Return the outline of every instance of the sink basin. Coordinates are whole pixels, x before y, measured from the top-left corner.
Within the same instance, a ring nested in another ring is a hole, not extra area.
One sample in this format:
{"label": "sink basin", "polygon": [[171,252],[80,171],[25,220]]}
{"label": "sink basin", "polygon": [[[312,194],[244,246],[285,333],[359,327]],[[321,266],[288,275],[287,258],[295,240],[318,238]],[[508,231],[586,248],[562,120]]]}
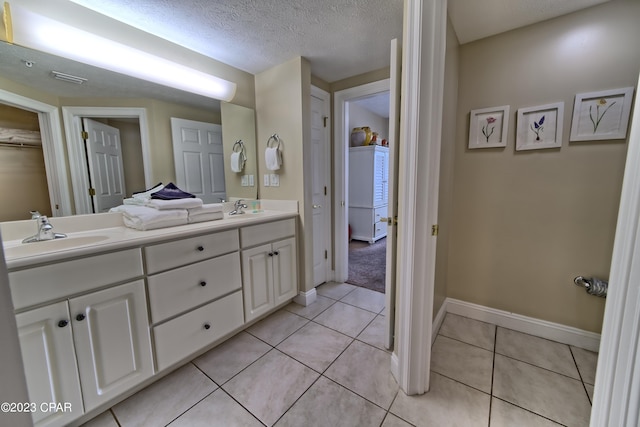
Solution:
{"label": "sink basin", "polygon": [[68,249],[90,245],[103,241],[109,238],[108,236],[100,235],[94,235],[90,236],[85,236],[69,237],[45,241],[12,245],[4,248],[5,257],[9,258],[30,256],[34,255],[43,254],[48,252]]}
{"label": "sink basin", "polygon": [[245,211],[245,213],[243,214],[239,214],[231,215],[227,213],[226,212],[224,218],[227,219],[231,219],[238,218],[240,219],[245,218],[249,218],[266,215],[264,211],[254,212],[256,213],[249,211]]}

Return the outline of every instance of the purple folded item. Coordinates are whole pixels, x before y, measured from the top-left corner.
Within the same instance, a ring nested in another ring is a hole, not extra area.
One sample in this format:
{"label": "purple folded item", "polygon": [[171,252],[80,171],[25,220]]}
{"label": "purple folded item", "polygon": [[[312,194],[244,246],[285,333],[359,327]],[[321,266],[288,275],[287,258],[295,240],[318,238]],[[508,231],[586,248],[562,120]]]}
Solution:
{"label": "purple folded item", "polygon": [[151,199],[171,200],[178,199],[191,198],[195,198],[196,196],[190,193],[184,191],[180,189],[172,183],[169,183],[163,188],[157,192],[151,194]]}

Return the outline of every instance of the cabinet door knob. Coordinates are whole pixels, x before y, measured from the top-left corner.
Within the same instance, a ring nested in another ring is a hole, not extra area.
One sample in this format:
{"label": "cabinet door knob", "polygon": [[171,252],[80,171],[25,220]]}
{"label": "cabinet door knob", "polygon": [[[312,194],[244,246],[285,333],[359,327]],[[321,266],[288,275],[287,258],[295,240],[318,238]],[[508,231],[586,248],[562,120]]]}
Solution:
{"label": "cabinet door knob", "polygon": [[202,281],[198,284],[200,284],[200,286],[204,287],[208,284],[207,283],[206,281]]}
{"label": "cabinet door knob", "polygon": [[274,254],[275,253],[272,252],[268,253],[268,256],[272,257]]}
{"label": "cabinet door knob", "polygon": [[201,245],[197,247],[197,250],[200,252],[204,251],[204,247]]}
{"label": "cabinet door knob", "polygon": [[67,326],[68,325],[68,321],[66,320],[60,320],[58,323],[58,327],[62,328]]}
{"label": "cabinet door knob", "polygon": [[212,326],[208,323],[205,323],[203,326],[205,330],[209,330],[211,327]]}
{"label": "cabinet door knob", "polygon": [[85,319],[85,315],[81,313],[76,316],[76,320],[79,321],[83,321]]}
{"label": "cabinet door knob", "polygon": [[279,251],[274,251],[273,254],[277,256],[278,254],[279,256]]}

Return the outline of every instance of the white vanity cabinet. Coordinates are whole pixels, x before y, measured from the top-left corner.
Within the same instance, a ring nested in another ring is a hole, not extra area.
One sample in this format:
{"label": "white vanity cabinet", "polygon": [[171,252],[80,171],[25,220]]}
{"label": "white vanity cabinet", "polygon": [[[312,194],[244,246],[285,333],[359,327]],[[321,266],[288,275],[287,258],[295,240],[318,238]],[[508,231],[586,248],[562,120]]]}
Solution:
{"label": "white vanity cabinet", "polygon": [[41,402],[69,403],[73,412],[42,412],[38,405],[32,413],[33,425],[38,427],[45,426],[51,427],[58,426],[63,426],[83,412],[83,404],[72,334],[70,316],[67,302],[63,301],[16,315],[19,338],[30,401],[37,405]]}
{"label": "white vanity cabinet", "polygon": [[242,247],[242,262],[245,321],[250,321],[266,313],[272,309],[292,299],[297,293],[297,267],[296,244],[295,233],[295,219],[270,223],[241,228],[240,232]]}
{"label": "white vanity cabinet", "polygon": [[164,370],[212,344],[217,340],[239,328],[244,324],[238,230],[234,229],[154,245],[145,248],[147,271],[159,273],[149,275],[147,280],[158,370]]}

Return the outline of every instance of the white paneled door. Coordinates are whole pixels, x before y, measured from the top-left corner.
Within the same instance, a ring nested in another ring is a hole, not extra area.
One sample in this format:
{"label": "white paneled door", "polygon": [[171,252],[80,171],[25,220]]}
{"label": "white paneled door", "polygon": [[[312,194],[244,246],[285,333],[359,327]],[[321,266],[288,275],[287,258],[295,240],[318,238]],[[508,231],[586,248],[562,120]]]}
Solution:
{"label": "white paneled door", "polygon": [[222,199],[226,199],[226,192],[224,170],[224,161],[222,139],[222,125],[175,118],[171,118],[171,123],[176,179],[176,184],[179,188],[200,198],[206,203],[217,203]]}
{"label": "white paneled door", "polygon": [[126,194],[124,176],[123,160],[120,133],[118,129],[84,117],[83,124],[85,140],[91,184],[90,194],[93,201],[94,213],[107,212],[110,208],[121,205]]}

